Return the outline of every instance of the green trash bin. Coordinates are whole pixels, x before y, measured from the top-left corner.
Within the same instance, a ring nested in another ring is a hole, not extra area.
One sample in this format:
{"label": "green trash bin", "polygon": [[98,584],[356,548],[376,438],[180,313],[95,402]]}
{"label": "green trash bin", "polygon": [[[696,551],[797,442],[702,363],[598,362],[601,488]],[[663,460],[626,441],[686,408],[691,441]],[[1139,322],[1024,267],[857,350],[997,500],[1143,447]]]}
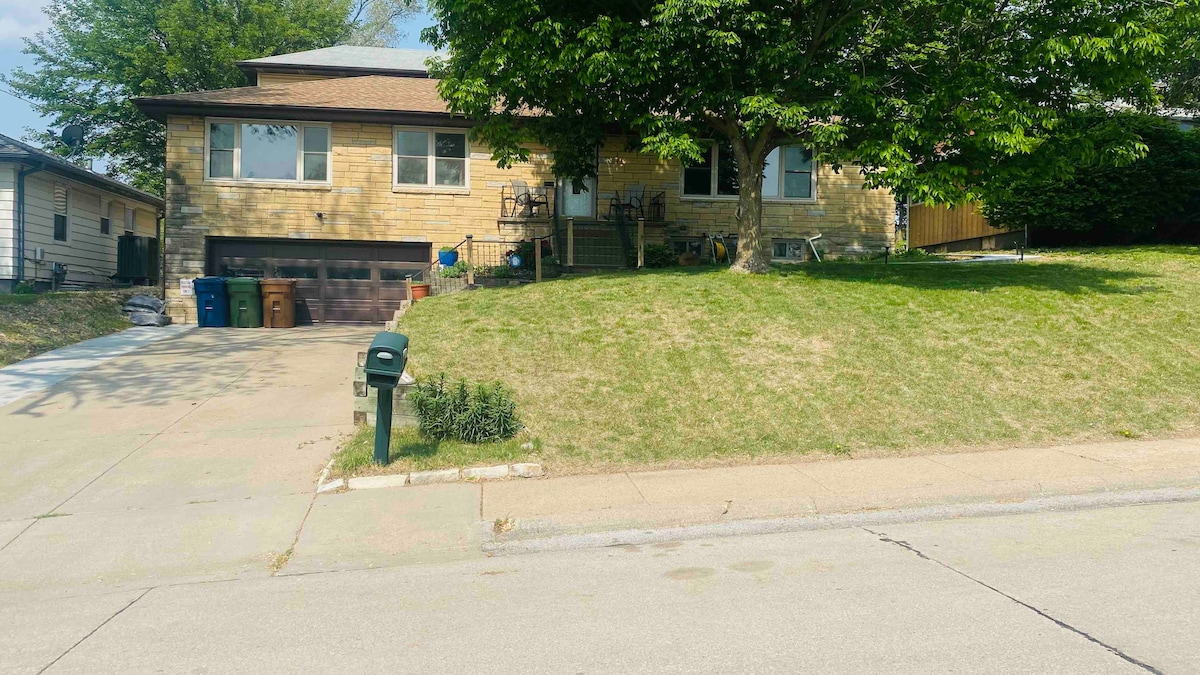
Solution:
{"label": "green trash bin", "polygon": [[262,303],[259,280],[254,278],[232,278],[227,280],[226,285],[229,302],[229,325],[234,327],[247,328],[263,327],[262,313]]}

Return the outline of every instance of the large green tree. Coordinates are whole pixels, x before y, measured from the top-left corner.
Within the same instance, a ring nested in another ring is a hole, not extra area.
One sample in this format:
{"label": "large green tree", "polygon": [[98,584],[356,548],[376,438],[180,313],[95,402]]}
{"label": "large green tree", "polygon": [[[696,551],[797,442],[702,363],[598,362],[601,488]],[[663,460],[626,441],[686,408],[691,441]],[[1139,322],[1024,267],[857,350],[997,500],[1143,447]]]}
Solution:
{"label": "large green tree", "polygon": [[[439,66],[443,93],[455,111],[486,121],[476,131],[502,165],[527,157],[522,144],[532,140],[551,146],[559,173],[575,177],[593,172],[594,151],[608,128],[621,127],[643,151],[697,162],[710,139],[730,145],[737,161],[739,247],[734,269],[759,272],[767,267],[761,234],[764,159],[780,144],[803,143],[836,168],[852,162],[862,167],[866,183],[929,201],[959,201],[978,196],[978,186],[1032,168],[1017,160],[1054,136],[1061,116],[1084,100],[1120,100],[1138,107],[1155,102],[1154,78],[1177,8],[1197,0],[953,0],[607,0],[431,0],[438,23],[425,37],[452,54]],[[1136,139],[1130,138],[1122,150],[1106,147],[1107,152],[1137,153]],[[1072,139],[1081,148],[1097,147],[1091,138]]]}
{"label": "large green tree", "polygon": [[[394,38],[392,22],[414,3],[398,0],[52,0],[46,9],[51,27],[27,42],[25,51],[36,59],[33,69],[18,69],[2,79],[15,92],[34,103],[36,111],[50,118],[55,131],[75,123],[87,129],[81,158],[106,158],[110,174],[130,179],[138,187],[160,193],[163,185],[164,128],[139,113],[129,101],[134,97],[242,86],[246,80],[234,64],[242,60],[330,46],[342,41],[371,44]],[[53,151],[64,152],[51,130],[31,133],[30,138]]]}

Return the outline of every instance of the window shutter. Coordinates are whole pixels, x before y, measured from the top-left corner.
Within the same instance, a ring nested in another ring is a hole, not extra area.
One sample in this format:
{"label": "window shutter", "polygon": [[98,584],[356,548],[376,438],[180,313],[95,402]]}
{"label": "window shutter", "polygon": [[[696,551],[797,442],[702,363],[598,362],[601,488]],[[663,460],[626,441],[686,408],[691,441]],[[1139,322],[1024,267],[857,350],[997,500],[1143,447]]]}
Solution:
{"label": "window shutter", "polygon": [[67,215],[68,201],[68,195],[67,188],[64,184],[58,183],[54,183],[54,212],[58,215]]}

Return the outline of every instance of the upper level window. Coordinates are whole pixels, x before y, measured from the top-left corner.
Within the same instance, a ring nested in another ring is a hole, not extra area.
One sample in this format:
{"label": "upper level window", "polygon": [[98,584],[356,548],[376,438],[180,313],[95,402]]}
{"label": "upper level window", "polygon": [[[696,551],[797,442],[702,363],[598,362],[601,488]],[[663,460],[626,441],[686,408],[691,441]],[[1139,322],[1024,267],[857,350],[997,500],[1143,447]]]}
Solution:
{"label": "upper level window", "polygon": [[256,122],[212,121],[208,124],[207,163],[207,177],[213,179],[279,182],[305,182],[324,183],[329,181],[330,129],[328,124]]}
{"label": "upper level window", "polygon": [[395,184],[400,186],[449,187],[464,187],[468,186],[469,164],[469,152],[466,133],[458,132],[397,128],[395,132],[394,148]]}
{"label": "upper level window", "polygon": [[[762,191],[763,198],[771,200],[786,199],[808,200],[813,198],[815,191],[815,182],[810,150],[798,146],[784,146],[771,151],[765,161]],[[683,171],[683,195],[691,197],[730,197],[738,195],[739,189],[736,160],[729,144],[713,144],[707,151],[703,162],[685,167]]]}

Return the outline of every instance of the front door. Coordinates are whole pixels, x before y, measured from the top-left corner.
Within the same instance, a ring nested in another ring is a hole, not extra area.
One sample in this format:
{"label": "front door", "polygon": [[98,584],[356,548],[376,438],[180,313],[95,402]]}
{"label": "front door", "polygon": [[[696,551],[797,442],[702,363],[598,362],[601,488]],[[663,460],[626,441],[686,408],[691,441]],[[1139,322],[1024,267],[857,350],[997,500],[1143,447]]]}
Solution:
{"label": "front door", "polygon": [[561,203],[561,215],[582,218],[595,218],[596,190],[596,179],[593,177],[582,180],[559,179],[559,189],[562,196]]}

